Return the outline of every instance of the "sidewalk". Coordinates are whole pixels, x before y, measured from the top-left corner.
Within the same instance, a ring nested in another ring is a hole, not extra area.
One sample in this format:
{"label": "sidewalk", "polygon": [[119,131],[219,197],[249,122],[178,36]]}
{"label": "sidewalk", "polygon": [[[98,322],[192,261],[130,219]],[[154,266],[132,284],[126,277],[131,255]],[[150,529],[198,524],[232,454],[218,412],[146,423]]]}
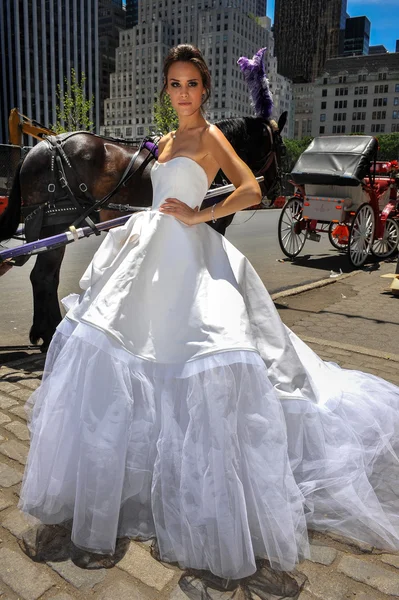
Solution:
{"label": "sidewalk", "polygon": [[[231,600],[235,591],[205,590],[203,583],[173,566],[162,564],[151,557],[149,544],[131,542],[128,548],[120,548],[121,559],[114,568],[98,568],[101,564],[87,564],[88,555],[74,562],[86,562],[86,568],[81,568],[72,562],[67,529],[55,526],[45,528],[41,540],[35,539],[37,523],[32,518],[29,523],[17,510],[18,495],[28,448],[28,433],[23,406],[28,397],[39,384],[44,362],[42,354],[34,353],[0,368],[0,600],[160,600]],[[382,264],[378,271],[356,273],[327,285],[294,295],[276,294],[275,301],[283,320],[324,359],[336,362],[345,368],[359,369],[379,375],[399,385],[399,298],[383,292],[390,286],[390,280],[380,278],[381,273],[394,272],[395,265]],[[385,600],[399,598],[399,554],[387,554],[362,544],[351,543],[338,536],[310,532],[312,541],[312,559],[299,564],[295,578],[308,578],[299,600]],[[271,600],[275,597],[266,592],[267,573],[243,584],[248,599]],[[19,548],[23,543],[36,560],[30,558]],[[286,597],[298,598],[288,584]],[[236,594],[233,599],[245,598]]]}

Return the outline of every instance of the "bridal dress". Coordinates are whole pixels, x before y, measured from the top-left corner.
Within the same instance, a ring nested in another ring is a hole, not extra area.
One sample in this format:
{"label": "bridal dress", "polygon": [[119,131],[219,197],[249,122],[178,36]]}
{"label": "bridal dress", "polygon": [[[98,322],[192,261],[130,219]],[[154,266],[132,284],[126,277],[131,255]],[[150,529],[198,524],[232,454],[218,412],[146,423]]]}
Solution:
{"label": "bridal dress", "polygon": [[167,197],[176,197],[193,207],[200,205],[209,185],[202,166],[187,157],[176,157],[166,163],[155,163],[152,173],[154,196],[152,211],[134,214],[125,225],[110,231],[81,279],[82,294],[71,301],[69,311],[54,335],[48,354],[42,383],[31,399],[31,445],[19,507],[49,525],[72,520],[72,540],[76,546],[98,553],[114,553],[116,538],[157,539],[161,560],[177,562],[182,568],[205,569],[224,578],[240,579],[256,572],[255,558],[267,558],[274,569],[289,570],[308,553],[307,528],[333,532],[389,550],[399,550],[399,388],[379,378],[324,362],[283,324],[265,287],[247,259],[228,241],[205,224],[189,227],[157,209]]}

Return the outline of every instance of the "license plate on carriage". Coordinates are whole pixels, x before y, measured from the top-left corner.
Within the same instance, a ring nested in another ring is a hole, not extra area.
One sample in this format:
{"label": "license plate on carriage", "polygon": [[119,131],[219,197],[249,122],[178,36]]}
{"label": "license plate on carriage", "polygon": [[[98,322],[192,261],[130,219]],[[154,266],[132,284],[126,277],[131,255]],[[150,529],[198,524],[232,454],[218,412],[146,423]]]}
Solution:
{"label": "license plate on carriage", "polygon": [[303,217],[310,219],[329,222],[334,221],[342,221],[342,213],[344,206],[344,199],[339,198],[335,198],[315,196],[306,196],[303,205]]}

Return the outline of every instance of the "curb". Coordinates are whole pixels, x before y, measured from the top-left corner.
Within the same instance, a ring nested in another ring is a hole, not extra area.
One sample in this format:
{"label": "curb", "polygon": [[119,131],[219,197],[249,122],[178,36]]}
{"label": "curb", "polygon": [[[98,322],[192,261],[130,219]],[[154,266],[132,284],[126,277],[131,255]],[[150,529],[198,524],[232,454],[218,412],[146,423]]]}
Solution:
{"label": "curb", "polygon": [[278,292],[271,295],[272,300],[274,301],[278,299],[300,294],[309,291],[330,285],[335,283],[362,273],[363,271],[358,270],[343,274],[335,278],[322,279],[318,281],[303,285],[292,288]]}
{"label": "curb", "polygon": [[348,344],[340,342],[335,342],[318,338],[314,338],[306,336],[300,336],[304,342],[340,350],[345,350],[354,353],[365,355],[369,357],[378,358],[390,361],[399,363],[399,354],[388,354],[380,351],[367,348],[360,346],[355,346]]}

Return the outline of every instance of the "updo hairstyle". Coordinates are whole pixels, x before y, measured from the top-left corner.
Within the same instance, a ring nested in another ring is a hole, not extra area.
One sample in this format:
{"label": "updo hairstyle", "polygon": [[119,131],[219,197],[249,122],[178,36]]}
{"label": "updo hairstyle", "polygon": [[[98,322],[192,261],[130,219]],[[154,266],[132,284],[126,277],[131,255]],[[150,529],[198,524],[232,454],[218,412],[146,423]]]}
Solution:
{"label": "updo hairstyle", "polygon": [[160,95],[161,102],[163,105],[166,92],[168,74],[170,66],[174,63],[179,62],[189,62],[196,66],[200,72],[203,86],[205,90],[205,95],[201,107],[201,111],[203,106],[209,99],[211,92],[211,76],[207,65],[200,50],[195,46],[188,44],[181,44],[170,49],[168,54],[164,62],[163,71],[164,83]]}

